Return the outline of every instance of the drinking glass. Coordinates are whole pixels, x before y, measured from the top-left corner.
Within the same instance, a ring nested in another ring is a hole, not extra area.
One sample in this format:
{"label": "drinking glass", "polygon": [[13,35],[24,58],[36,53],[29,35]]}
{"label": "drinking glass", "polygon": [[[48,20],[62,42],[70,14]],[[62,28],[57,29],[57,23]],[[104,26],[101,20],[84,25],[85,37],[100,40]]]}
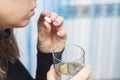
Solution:
{"label": "drinking glass", "polygon": [[85,63],[85,52],[83,48],[78,45],[74,44],[66,44],[65,47],[62,52],[58,52],[54,51],[57,49],[54,49],[52,55],[53,53],[53,62],[55,71],[58,77],[57,76],[57,80],[69,80],[83,68],[83,64]]}

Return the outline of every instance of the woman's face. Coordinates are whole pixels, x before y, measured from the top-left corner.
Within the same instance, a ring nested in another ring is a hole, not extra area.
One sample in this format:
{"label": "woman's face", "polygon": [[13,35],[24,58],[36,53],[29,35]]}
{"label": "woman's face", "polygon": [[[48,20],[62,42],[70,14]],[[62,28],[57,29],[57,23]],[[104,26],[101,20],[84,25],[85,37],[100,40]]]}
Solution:
{"label": "woman's face", "polygon": [[7,28],[22,27],[28,24],[29,21],[31,16],[33,16],[35,14],[34,9],[36,6],[36,0],[0,0],[0,25],[1,25],[6,28]]}

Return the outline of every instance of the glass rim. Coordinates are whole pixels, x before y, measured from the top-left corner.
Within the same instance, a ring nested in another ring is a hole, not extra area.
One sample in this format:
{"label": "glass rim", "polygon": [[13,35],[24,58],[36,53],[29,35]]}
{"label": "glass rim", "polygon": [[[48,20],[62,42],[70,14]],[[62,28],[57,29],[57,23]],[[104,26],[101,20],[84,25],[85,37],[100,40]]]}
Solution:
{"label": "glass rim", "polygon": [[[80,58],[70,61],[64,61],[57,58],[54,54],[59,52],[54,52],[55,50],[55,48],[52,52],[53,58],[54,58],[59,61],[65,63],[70,63],[75,62],[83,58],[84,56],[85,58],[85,52],[84,47],[83,49],[80,45],[74,44],[67,44],[64,46],[69,46],[67,45],[79,47],[83,52],[82,56]],[[64,49],[63,48],[63,50],[64,50]]]}

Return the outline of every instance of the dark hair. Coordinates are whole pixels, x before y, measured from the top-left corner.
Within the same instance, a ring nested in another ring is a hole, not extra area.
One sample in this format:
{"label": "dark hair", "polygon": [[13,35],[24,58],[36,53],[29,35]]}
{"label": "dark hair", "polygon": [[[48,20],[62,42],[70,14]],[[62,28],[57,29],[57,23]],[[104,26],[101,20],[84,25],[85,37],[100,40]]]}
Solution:
{"label": "dark hair", "polygon": [[[13,29],[9,29],[8,31],[7,29],[7,37],[4,37],[1,35],[3,38],[0,38],[0,80],[6,76],[6,73],[8,69],[9,65],[9,63],[14,63],[15,61],[19,56],[19,52],[15,37],[13,33]],[[5,31],[4,34],[6,34]]]}

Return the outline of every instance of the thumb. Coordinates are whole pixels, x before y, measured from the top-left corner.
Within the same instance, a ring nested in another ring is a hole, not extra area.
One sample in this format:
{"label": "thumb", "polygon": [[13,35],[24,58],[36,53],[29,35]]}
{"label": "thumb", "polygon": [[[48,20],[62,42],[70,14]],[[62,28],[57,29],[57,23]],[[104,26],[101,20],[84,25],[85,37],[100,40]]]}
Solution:
{"label": "thumb", "polygon": [[85,65],[81,71],[74,76],[71,80],[88,80],[90,77],[91,73],[91,69],[89,65]]}
{"label": "thumb", "polygon": [[56,80],[55,77],[56,79],[56,75],[54,70],[53,65],[52,65],[47,73],[47,80]]}

